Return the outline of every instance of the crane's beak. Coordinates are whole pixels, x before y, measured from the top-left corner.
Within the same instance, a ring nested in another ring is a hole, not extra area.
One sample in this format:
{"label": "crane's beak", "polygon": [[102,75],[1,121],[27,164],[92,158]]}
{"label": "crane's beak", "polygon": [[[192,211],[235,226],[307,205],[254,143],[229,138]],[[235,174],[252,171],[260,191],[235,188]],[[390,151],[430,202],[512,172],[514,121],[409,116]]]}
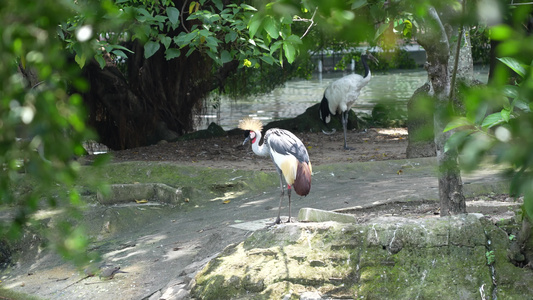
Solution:
{"label": "crane's beak", "polygon": [[248,135],[243,142],[243,146],[244,145],[250,140],[250,136]]}
{"label": "crane's beak", "polygon": [[367,57],[372,60],[375,64],[379,64],[379,60],[373,56],[369,51],[367,54]]}

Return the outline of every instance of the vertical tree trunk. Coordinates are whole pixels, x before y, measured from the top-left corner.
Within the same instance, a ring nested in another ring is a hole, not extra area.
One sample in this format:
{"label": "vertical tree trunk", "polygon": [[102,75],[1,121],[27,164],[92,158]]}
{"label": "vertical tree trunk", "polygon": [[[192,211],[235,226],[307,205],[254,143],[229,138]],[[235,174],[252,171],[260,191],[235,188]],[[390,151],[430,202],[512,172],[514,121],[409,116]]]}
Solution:
{"label": "vertical tree trunk", "polygon": [[463,193],[461,176],[457,161],[457,152],[454,148],[444,152],[444,146],[451,133],[443,131],[450,118],[450,113],[452,106],[452,102],[449,97],[450,93],[450,79],[448,66],[450,47],[446,33],[438,15],[434,8],[430,8],[428,15],[427,27],[424,33],[419,36],[418,43],[426,50],[427,56],[426,66],[431,87],[430,93],[435,99],[434,129],[437,158],[439,169],[438,179],[439,187],[439,196],[441,207],[441,216],[446,216],[452,214],[457,214],[466,212],[466,207]]}

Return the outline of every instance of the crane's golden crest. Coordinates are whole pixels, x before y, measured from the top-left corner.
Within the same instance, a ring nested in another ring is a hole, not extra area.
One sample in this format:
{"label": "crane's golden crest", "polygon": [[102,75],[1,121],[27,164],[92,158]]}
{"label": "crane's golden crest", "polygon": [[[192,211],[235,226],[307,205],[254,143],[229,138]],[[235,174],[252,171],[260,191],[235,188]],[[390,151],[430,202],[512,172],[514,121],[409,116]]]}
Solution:
{"label": "crane's golden crest", "polygon": [[239,121],[239,128],[244,130],[248,130],[261,132],[263,126],[261,121],[256,119],[248,118],[244,118],[244,119]]}

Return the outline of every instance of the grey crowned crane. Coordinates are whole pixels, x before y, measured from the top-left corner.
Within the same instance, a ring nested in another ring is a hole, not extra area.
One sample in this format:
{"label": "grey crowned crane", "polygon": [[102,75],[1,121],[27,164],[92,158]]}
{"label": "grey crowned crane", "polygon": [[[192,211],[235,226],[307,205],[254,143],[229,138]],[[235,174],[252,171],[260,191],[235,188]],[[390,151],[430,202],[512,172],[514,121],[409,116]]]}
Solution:
{"label": "grey crowned crane", "polygon": [[358,98],[362,89],[368,84],[371,78],[371,73],[366,59],[370,59],[377,64],[380,62],[368,52],[360,57],[365,71],[364,76],[357,74],[353,74],[345,76],[331,83],[326,89],[320,105],[319,112],[320,117],[325,124],[329,123],[332,115],[340,114],[344,132],[344,149],[348,150],[352,148],[347,147],[347,126],[349,113],[352,106]]}
{"label": "grey crowned crane", "polygon": [[243,143],[243,145],[249,141],[251,141],[253,153],[262,156],[270,156],[280,177],[280,184],[281,192],[278,213],[275,224],[281,223],[280,213],[285,191],[283,185],[283,178],[287,184],[287,188],[289,208],[289,217],[287,222],[291,222],[291,190],[293,189],[299,196],[305,196],[309,194],[311,186],[311,180],[312,168],[307,150],[303,143],[291,132],[283,129],[273,128],[266,131],[263,143],[260,145],[262,125],[261,121],[249,118],[245,118],[239,122],[239,128],[248,131],[247,136]]}

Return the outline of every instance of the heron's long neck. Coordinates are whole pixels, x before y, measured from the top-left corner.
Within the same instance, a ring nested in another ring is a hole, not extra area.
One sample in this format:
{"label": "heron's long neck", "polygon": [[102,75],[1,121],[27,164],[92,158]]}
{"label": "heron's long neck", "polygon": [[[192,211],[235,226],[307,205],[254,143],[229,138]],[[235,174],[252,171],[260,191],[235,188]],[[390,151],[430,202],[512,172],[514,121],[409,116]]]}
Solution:
{"label": "heron's long neck", "polygon": [[363,77],[366,78],[370,78],[371,74],[369,67],[367,63],[367,57],[368,56],[364,55],[362,56],[361,57],[361,61],[363,65],[365,72]]}
{"label": "heron's long neck", "polygon": [[265,156],[269,154],[269,148],[265,146],[265,140],[262,145],[259,145],[259,143],[261,139],[262,136],[260,132],[255,131],[256,135],[255,142],[252,143],[252,149],[254,153],[261,156]]}

